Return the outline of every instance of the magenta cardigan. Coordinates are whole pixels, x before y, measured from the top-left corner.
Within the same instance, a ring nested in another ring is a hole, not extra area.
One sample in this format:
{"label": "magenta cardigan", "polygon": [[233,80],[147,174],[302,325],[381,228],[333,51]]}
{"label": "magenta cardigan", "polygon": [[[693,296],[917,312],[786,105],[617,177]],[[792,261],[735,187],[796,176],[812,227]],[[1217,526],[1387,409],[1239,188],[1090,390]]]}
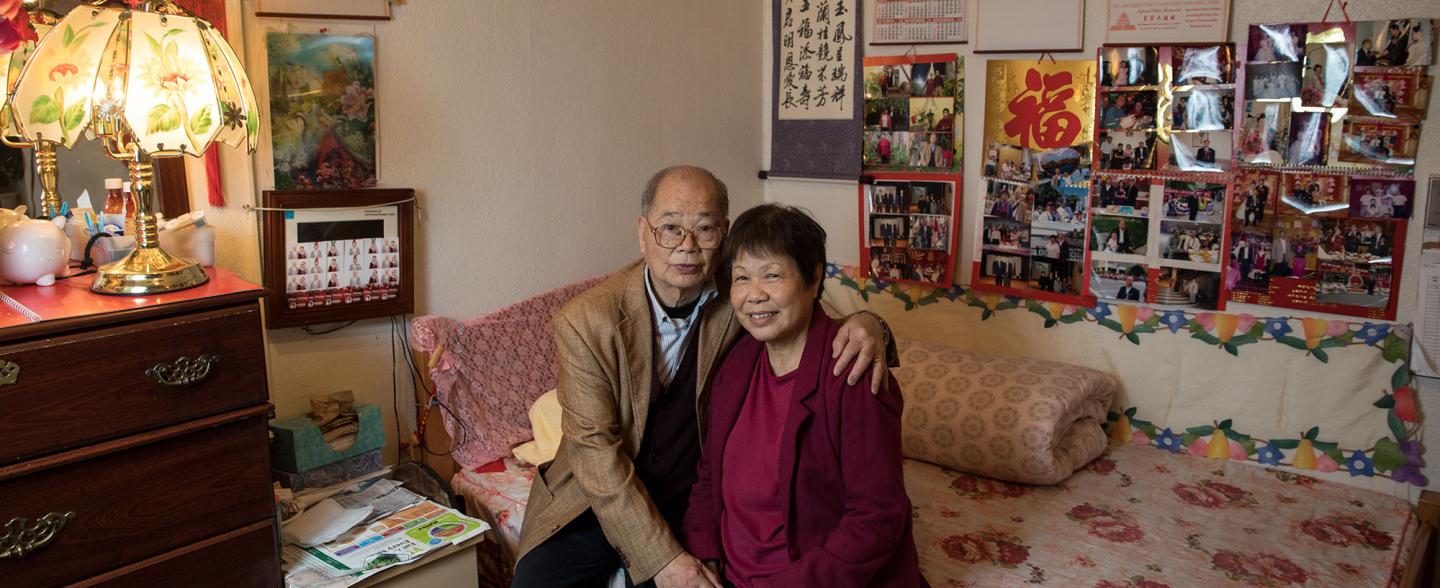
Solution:
{"label": "magenta cardigan", "polygon": [[[900,434],[902,398],[892,376],[887,392],[871,395],[868,376],[854,387],[832,374],[831,346],[839,326],[816,305],[795,382],[794,394],[782,437],[780,487],[791,565],[768,580],[774,586],[871,587],[913,587],[926,585],[920,573],[913,539],[910,502],[904,490]],[[743,405],[756,361],[760,361],[763,344],[744,334],[720,365],[711,388],[708,433],[702,444],[699,479],[693,488],[681,535],[689,553],[702,560],[724,558],[719,525],[724,507],[719,490],[725,444]]]}

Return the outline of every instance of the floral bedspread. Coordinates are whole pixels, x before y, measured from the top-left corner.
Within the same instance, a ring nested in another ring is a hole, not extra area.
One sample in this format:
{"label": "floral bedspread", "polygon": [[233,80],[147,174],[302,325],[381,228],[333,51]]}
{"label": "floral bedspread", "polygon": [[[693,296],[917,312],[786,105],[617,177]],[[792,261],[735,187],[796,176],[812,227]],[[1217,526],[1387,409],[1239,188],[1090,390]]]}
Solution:
{"label": "floral bedspread", "polygon": [[[914,532],[924,575],[934,587],[999,587],[1036,585],[1090,588],[1186,588],[1194,586],[1329,587],[1383,587],[1397,585],[1417,526],[1411,506],[1401,499],[1349,486],[1240,463],[1221,462],[1134,445],[1113,445],[1106,454],[1058,486],[1042,487],[1013,484],[965,474],[912,459],[905,463],[906,484],[916,522]],[[472,512],[490,522],[507,558],[513,563],[534,470],[506,457],[503,471],[479,472],[470,467],[452,478],[452,488],[465,496]]]}
{"label": "floral bedspread", "polygon": [[478,471],[474,468],[466,468],[451,479],[452,489],[465,497],[468,512],[489,522],[492,526],[495,540],[500,544],[506,558],[513,565],[520,538],[521,527],[530,490],[535,474],[535,468],[521,464],[512,457],[502,459],[504,471]]}
{"label": "floral bedspread", "polygon": [[931,584],[938,587],[988,587],[1038,585],[1093,588],[1148,588],[1208,586],[1386,587],[1398,584],[1417,524],[1409,504],[1397,498],[1349,486],[1254,466],[1175,454],[1133,445],[1114,445],[1106,454],[1058,486],[1038,487],[993,481],[909,459],[905,465],[907,492],[911,498],[922,571]]}

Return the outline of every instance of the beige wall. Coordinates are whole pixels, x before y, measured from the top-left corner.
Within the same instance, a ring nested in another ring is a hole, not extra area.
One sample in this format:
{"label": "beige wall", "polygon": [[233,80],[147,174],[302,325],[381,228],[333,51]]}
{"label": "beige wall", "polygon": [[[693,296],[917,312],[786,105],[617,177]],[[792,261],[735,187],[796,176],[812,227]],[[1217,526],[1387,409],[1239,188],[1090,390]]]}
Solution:
{"label": "beige wall", "polygon": [[[549,288],[615,268],[638,255],[633,229],[640,188],[651,173],[666,165],[687,161],[708,167],[729,183],[736,211],[761,202],[759,145],[760,9],[752,3],[704,0],[578,2],[558,0],[415,0],[395,8],[393,20],[376,24],[292,22],[300,31],[324,26],[338,33],[367,28],[377,36],[377,99],[381,186],[416,188],[421,208],[416,247],[417,311],[466,319]],[[323,337],[292,329],[269,331],[270,396],[281,416],[305,411],[309,393],[352,388],[363,401],[381,403],[393,441],[390,323],[376,318]],[[219,264],[258,282],[258,239],[254,216],[240,208],[272,184],[267,150],[251,158],[231,152],[223,162],[229,200],[226,208],[207,211],[218,227]],[[264,105],[263,33],[267,27],[291,25],[253,17],[254,3],[230,0],[231,22],[243,22],[246,62]],[[411,395],[402,371],[398,370],[402,406]],[[208,209],[197,192],[195,206]]]}

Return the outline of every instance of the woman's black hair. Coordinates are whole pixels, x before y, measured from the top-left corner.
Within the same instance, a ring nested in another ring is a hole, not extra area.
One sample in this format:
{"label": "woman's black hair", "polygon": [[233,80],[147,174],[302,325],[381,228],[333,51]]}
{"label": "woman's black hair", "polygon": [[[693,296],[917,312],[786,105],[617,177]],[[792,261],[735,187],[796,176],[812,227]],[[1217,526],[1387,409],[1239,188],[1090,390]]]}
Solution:
{"label": "woman's black hair", "polygon": [[[826,231],[805,211],[795,207],[777,204],[763,204],[743,212],[732,224],[723,243],[716,273],[716,283],[721,295],[728,298],[733,264],[740,253],[781,255],[790,258],[800,272],[805,286],[809,288],[822,280],[816,269],[823,267],[826,251]],[[823,292],[823,282],[816,294]]]}

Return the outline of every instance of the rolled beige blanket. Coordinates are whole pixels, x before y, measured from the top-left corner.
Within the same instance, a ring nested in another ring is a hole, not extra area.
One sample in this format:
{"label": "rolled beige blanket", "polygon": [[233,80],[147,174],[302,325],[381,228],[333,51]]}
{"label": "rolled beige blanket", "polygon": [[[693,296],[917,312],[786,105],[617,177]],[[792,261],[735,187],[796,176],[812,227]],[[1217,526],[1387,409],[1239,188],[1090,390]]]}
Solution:
{"label": "rolled beige blanket", "polygon": [[969,473],[1007,481],[1044,485],[1057,484],[1099,456],[1108,445],[1102,424],[1118,385],[1112,377],[1099,371],[1063,363],[1027,358],[987,355],[927,343],[900,340],[901,367],[894,370],[905,400],[902,428],[903,452],[908,457]]}

